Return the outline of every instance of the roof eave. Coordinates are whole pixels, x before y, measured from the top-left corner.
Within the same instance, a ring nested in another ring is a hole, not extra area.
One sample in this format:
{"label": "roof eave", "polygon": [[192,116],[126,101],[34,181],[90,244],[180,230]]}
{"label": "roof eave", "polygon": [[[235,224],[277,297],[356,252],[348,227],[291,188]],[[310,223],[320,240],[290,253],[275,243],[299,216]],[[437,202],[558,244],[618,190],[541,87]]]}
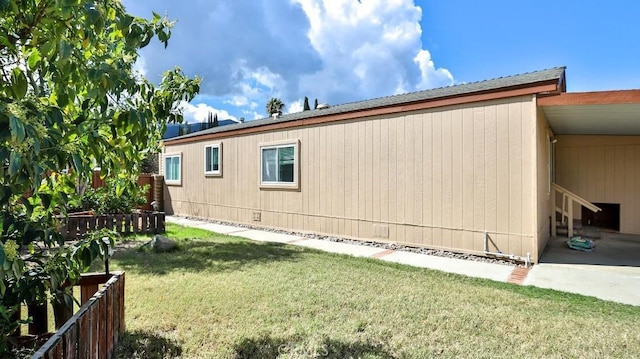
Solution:
{"label": "roof eave", "polygon": [[296,120],[273,123],[267,123],[258,126],[204,134],[173,138],[164,141],[164,145],[171,145],[208,140],[260,132],[332,122],[348,120],[357,118],[398,113],[484,101],[537,94],[550,96],[557,95],[566,91],[565,74],[563,70],[561,75],[557,78],[541,81],[473,92],[407,102],[339,113],[325,114]]}

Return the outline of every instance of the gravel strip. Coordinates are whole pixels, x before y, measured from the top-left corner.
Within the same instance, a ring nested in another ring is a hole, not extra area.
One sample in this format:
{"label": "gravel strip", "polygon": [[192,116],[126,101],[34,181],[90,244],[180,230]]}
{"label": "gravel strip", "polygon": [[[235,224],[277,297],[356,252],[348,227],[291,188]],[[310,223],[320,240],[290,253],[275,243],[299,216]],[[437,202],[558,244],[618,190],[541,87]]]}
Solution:
{"label": "gravel strip", "polygon": [[312,239],[359,245],[364,245],[377,248],[417,253],[442,257],[459,259],[517,267],[525,267],[524,263],[517,262],[499,258],[487,257],[475,255],[421,247],[410,246],[393,243],[388,243],[350,239],[333,236],[299,232],[239,223],[228,222],[203,218],[184,216],[173,216],[175,217],[207,222],[208,223],[231,226],[255,230],[268,231],[268,232],[291,235]]}

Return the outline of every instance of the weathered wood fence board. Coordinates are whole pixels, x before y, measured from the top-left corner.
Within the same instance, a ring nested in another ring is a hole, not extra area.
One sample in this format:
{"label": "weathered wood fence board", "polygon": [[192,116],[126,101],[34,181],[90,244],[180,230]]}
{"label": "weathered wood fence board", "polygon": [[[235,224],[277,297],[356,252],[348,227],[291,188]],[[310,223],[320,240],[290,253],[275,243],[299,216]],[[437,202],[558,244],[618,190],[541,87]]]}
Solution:
{"label": "weathered wood fence board", "polygon": [[132,233],[137,234],[156,234],[165,232],[165,212],[139,212],[141,213],[123,214],[91,215],[71,215],[67,217],[61,217],[61,221],[60,232],[65,239],[73,240],[79,238],[84,234],[93,230],[104,228],[112,229],[121,234],[127,235]]}
{"label": "weathered wood fence board", "polygon": [[112,358],[119,336],[125,331],[124,308],[125,272],[115,272],[109,275],[105,274],[95,274],[82,276],[85,281],[81,286],[93,287],[106,281],[105,285],[84,303],[76,313],[36,352],[32,358],[60,359],[65,358]]}

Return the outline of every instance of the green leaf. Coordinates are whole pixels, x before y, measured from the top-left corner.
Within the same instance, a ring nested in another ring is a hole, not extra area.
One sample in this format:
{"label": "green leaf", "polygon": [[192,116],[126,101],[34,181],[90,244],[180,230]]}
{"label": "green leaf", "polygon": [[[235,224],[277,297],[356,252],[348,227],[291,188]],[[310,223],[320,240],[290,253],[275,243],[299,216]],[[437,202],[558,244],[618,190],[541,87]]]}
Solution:
{"label": "green leaf", "polygon": [[20,167],[21,161],[21,159],[17,152],[13,151],[12,151],[10,156],[8,172],[10,176],[15,176],[18,172]]}
{"label": "green leaf", "polygon": [[39,196],[45,209],[47,209],[50,207],[51,203],[52,197],[50,194],[44,193],[40,193]]}
{"label": "green leaf", "polygon": [[[6,259],[6,256],[4,250],[4,246],[2,245],[0,245],[0,265],[1,263],[3,267],[4,265],[4,263]],[[1,276],[0,278],[1,280]]]}
{"label": "green leaf", "polygon": [[22,199],[21,197],[21,202],[25,207],[28,215],[31,215],[33,212],[33,206],[28,199],[23,197]]}
{"label": "green leaf", "polygon": [[12,115],[9,117],[10,121],[10,129],[12,137],[12,139],[17,140],[15,141],[22,142],[25,138],[25,130],[22,121],[16,117]]}
{"label": "green leaf", "polygon": [[15,67],[12,71],[11,85],[11,89],[14,95],[17,100],[21,100],[26,95],[27,87],[27,82],[26,77],[22,71],[19,67]]}
{"label": "green leaf", "polygon": [[30,69],[35,70],[37,65],[41,61],[42,57],[40,51],[37,49],[33,49],[28,59],[28,65]]}
{"label": "green leaf", "polygon": [[73,157],[73,161],[74,169],[79,172],[82,172],[83,163],[81,157],[77,154],[73,154],[72,159]]}

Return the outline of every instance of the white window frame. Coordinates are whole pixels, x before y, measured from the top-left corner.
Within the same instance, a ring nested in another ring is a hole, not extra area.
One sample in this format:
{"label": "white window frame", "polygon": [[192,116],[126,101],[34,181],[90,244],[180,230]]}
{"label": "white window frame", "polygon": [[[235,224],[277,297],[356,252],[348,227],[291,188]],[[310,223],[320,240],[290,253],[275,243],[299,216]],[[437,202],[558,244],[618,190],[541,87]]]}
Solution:
{"label": "white window frame", "polygon": [[[178,186],[182,184],[181,179],[182,181],[182,170],[183,172],[182,163],[183,163],[182,158],[182,153],[173,153],[169,154],[165,154],[163,157],[163,169],[165,179],[165,183],[168,185],[178,185]],[[178,178],[174,180],[170,180],[167,175],[167,165],[166,161],[170,158],[177,158],[179,162],[178,168],[179,168],[178,174]]]}
{"label": "white window frame", "polygon": [[[300,155],[300,144],[299,140],[285,140],[287,141],[282,141],[259,144],[259,153],[258,158],[260,162],[259,169],[259,184],[261,189],[290,189],[299,190],[300,186],[299,187]],[[267,181],[263,181],[262,175],[263,173],[263,151],[269,149],[287,148],[285,147],[294,147],[294,155],[293,182]]]}
{"label": "white window frame", "polygon": [[[214,143],[212,144],[205,145],[204,150],[204,172],[205,176],[222,176],[222,143]],[[207,166],[207,152],[213,148],[218,148],[218,170],[208,171]]]}

